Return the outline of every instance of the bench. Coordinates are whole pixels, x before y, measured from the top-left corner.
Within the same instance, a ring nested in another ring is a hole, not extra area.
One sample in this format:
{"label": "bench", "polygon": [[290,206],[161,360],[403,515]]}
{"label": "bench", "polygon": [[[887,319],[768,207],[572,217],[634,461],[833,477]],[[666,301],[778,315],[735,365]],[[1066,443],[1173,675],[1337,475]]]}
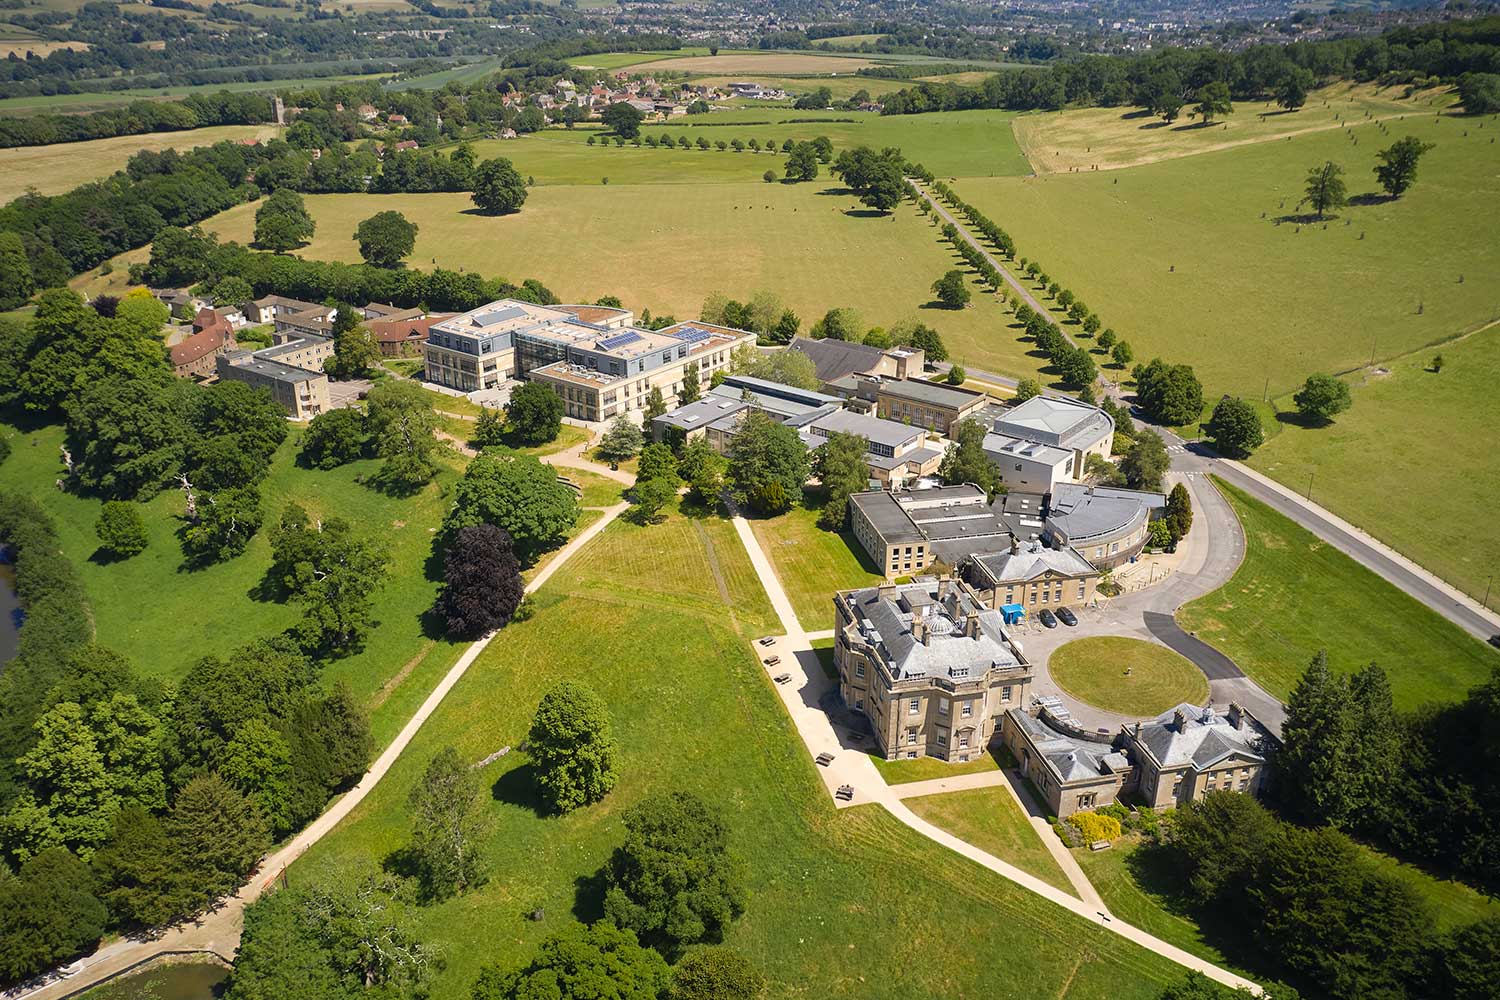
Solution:
{"label": "bench", "polygon": [[835,793],[836,798],[845,801],[851,801],[854,796],[854,790],[852,786],[846,784],[838,788]]}
{"label": "bench", "polygon": [[833,753],[825,751],[817,755],[815,759],[816,763],[821,766],[827,766],[836,758]]}
{"label": "bench", "polygon": [[1112,845],[1111,841],[1107,840],[1099,840],[1092,842],[1089,846],[1091,851],[1095,852],[1109,849]]}

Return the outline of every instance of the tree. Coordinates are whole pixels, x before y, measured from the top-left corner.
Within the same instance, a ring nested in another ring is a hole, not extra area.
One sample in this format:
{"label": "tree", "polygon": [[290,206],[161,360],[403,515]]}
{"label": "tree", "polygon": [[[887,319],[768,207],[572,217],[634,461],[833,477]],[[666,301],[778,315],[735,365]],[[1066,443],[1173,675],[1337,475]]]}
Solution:
{"label": "tree", "polygon": [[1445,365],[1445,360],[1443,354],[1439,353],[1434,355],[1429,365],[1430,369],[1433,373],[1440,373],[1443,369]]}
{"label": "tree", "polygon": [[1128,342],[1122,340],[1114,344],[1111,355],[1116,367],[1123,370],[1134,358],[1133,351]]}
{"label": "tree", "polygon": [[1327,211],[1343,207],[1347,204],[1347,191],[1342,177],[1343,171],[1340,166],[1329,161],[1322,165],[1311,169],[1307,175],[1305,183],[1305,196],[1301,204],[1309,204],[1314,210],[1318,219],[1322,219]]}
{"label": "tree", "polygon": [[1352,404],[1352,398],[1348,384],[1331,375],[1317,374],[1308,377],[1303,386],[1293,397],[1293,401],[1303,419],[1312,424],[1328,424],[1334,416],[1348,409]]}
{"label": "tree", "polygon": [[1218,80],[1210,82],[1199,88],[1195,96],[1198,103],[1194,109],[1205,124],[1212,122],[1215,118],[1232,113],[1233,109],[1230,92],[1227,84]]}
{"label": "tree", "polygon": [[313,418],[303,436],[300,457],[304,463],[318,469],[329,470],[363,457],[369,445],[369,437],[364,414],[355,408],[342,408],[327,411]]}
{"label": "tree", "polygon": [[683,369],[681,388],[678,394],[678,405],[680,406],[695,402],[702,397],[700,369],[697,363],[690,363]]}
{"label": "tree", "polygon": [[1096,345],[1102,351],[1108,352],[1116,343],[1117,338],[1115,333],[1112,328],[1106,328],[1099,333],[1096,339]]}
{"label": "tree", "polygon": [[954,364],[950,368],[945,380],[949,385],[960,386],[967,380],[966,371],[962,365]]}
{"label": "tree", "polygon": [[625,812],[626,839],[614,852],[605,868],[604,915],[618,926],[632,930],[644,942],[669,955],[679,954],[684,946],[700,942],[718,943],[749,898],[743,866],[728,848],[728,829],[719,810],[690,793],[679,791],[651,796]]}
{"label": "tree", "polygon": [[1207,434],[1214,442],[1215,448],[1223,454],[1238,458],[1246,457],[1264,441],[1263,429],[1253,405],[1237,397],[1224,396],[1216,405],[1206,428]]}
{"label": "tree", "polygon": [[371,368],[379,363],[380,350],[368,328],[363,324],[361,311],[345,302],[338,305],[332,324],[331,333],[334,344],[334,355],[324,361],[324,370],[334,380],[343,380],[368,377]]}
{"label": "tree", "polygon": [[737,374],[743,374],[794,387],[815,391],[820,390],[823,384],[817,376],[816,365],[808,355],[796,350],[783,350],[763,353],[749,350],[732,358],[732,370]]}
{"label": "tree", "polygon": [[612,462],[623,461],[637,454],[644,444],[644,438],[641,428],[626,415],[620,414],[611,424],[600,440],[598,451],[601,457]]}
{"label": "tree", "polygon": [[858,195],[862,203],[881,212],[889,211],[905,196],[906,184],[899,152],[892,149],[877,152],[866,146],[860,146],[840,154],[833,167],[834,174],[840,177],[846,185]]}
{"label": "tree", "polygon": [[155,927],[193,916],[201,902],[198,892],[184,880],[177,848],[168,841],[163,822],[146,808],[130,804],[117,812],[109,841],[94,854],[91,865],[98,882],[98,892],[118,923]]}
{"label": "tree", "polygon": [[1388,148],[1377,153],[1377,157],[1381,162],[1374,169],[1378,181],[1391,198],[1398,198],[1408,190],[1416,180],[1418,164],[1424,154],[1434,148],[1434,144],[1424,142],[1413,136],[1407,136],[1398,140]]}
{"label": "tree", "polygon": [[605,704],[592,689],[570,681],[562,681],[549,690],[541,699],[527,737],[527,752],[536,769],[538,790],[545,805],[554,812],[564,813],[600,801],[614,786],[618,777],[618,749],[612,733],[612,724]]}
{"label": "tree", "polygon": [[294,829],[291,800],[292,766],[289,747],[285,738],[264,719],[252,718],[243,723],[226,746],[219,762],[219,773],[226,781],[255,802],[266,819],[273,836],[279,838]]}
{"label": "tree", "polygon": [[1041,394],[1042,388],[1038,381],[1028,377],[1024,377],[1017,382],[1013,399],[1013,404],[1018,405],[1027,401]]}
{"label": "tree", "polygon": [[293,629],[305,647],[338,656],[359,650],[372,624],[373,607],[371,596],[388,578],[390,555],[385,545],[372,538],[356,537],[347,521],[336,517],[315,523],[300,506],[292,504],[283,515],[272,537],[273,570],[284,589],[303,610],[303,619]]}
{"label": "tree", "polygon": [[765,492],[774,483],[779,489],[782,502],[787,505],[800,503],[811,469],[806,447],[794,428],[776,422],[759,410],[750,409],[740,418],[727,452],[727,478],[737,503],[751,503],[763,512],[771,513],[767,506],[780,506],[774,494]]}
{"label": "tree", "polygon": [[354,235],[359,245],[360,254],[366,263],[380,267],[396,267],[413,251],[418,228],[416,224],[409,221],[400,212],[393,210],[384,210],[360,222]]}
{"label": "tree", "polygon": [[444,747],[430,762],[408,797],[408,809],[411,815],[412,837],[409,853],[426,895],[432,899],[443,899],[477,886],[483,882],[483,863],[480,846],[485,817],[478,807],[479,785],[472,772],[452,747]]}
{"label": "tree", "polygon": [[554,469],[533,456],[484,453],[472,460],[454,488],[454,503],[444,520],[442,534],[451,540],[464,526],[490,524],[505,530],[510,535],[519,557],[524,561],[556,544],[577,521],[579,510],[577,495],[565,484],[559,481]]}
{"label": "tree", "polygon": [[1085,349],[1068,347],[1056,364],[1064,382],[1071,385],[1083,387],[1089,387],[1098,377],[1098,369],[1091,354]]}
{"label": "tree", "polygon": [[256,211],[254,237],[256,244],[266,249],[281,253],[295,248],[309,241],[315,232],[315,223],[306,209],[302,196],[291,188],[279,188],[262,202]]}
{"label": "tree", "polygon": [[436,416],[424,390],[415,383],[391,379],[378,381],[368,394],[366,426],[376,455],[387,460],[374,478],[377,484],[396,493],[411,493],[425,485],[436,473]]}
{"label": "tree", "polygon": [[1169,524],[1175,541],[1186,536],[1191,527],[1193,514],[1189,492],[1182,483],[1177,483],[1173,487],[1168,496],[1163,519]]}
{"label": "tree", "polygon": [[206,565],[232,558],[242,553],[261,526],[263,515],[261,496],[256,488],[225,489],[206,497],[199,496],[196,522],[189,524],[183,533],[183,549],[191,564]]}
{"label": "tree", "polygon": [[1457,87],[1461,103],[1467,113],[1475,115],[1500,113],[1500,74],[1475,72],[1467,72],[1460,75],[1457,82]]}
{"label": "tree", "polygon": [[1172,831],[1172,851],[1177,857],[1194,897],[1208,903],[1243,911],[1245,890],[1256,876],[1261,859],[1279,824],[1274,816],[1252,796],[1222,790],[1205,795],[1202,799],[1187,803],[1180,809]]}
{"label": "tree", "polygon": [[524,180],[508,158],[495,158],[483,161],[476,167],[471,201],[482,211],[489,214],[504,214],[518,211],[524,203],[528,194]]}
{"label": "tree", "polygon": [[20,236],[14,232],[0,232],[0,312],[16,309],[28,301],[36,288],[30,261]]}
{"label": "tree", "polygon": [[922,350],[926,361],[936,363],[948,360],[949,354],[940,334],[930,326],[913,320],[899,321],[890,328],[889,334],[894,344],[913,347]]}
{"label": "tree", "polygon": [[994,463],[985,452],[983,446],[986,430],[983,424],[971,418],[965,418],[952,427],[950,434],[952,441],[948,446],[938,470],[939,477],[948,485],[970,483],[981,488],[992,497],[999,488],[999,473]]}
{"label": "tree", "polygon": [[482,523],[461,528],[445,551],[443,585],[437,600],[436,611],[443,619],[449,634],[457,638],[474,639],[502,627],[509,622],[524,597],[524,586],[510,536],[502,528]]}
{"label": "tree", "polygon": [[846,522],[849,495],[867,489],[870,476],[866,455],[869,445],[864,437],[848,432],[837,432],[826,439],[812,454],[812,473],[819,479],[827,497],[818,517],[818,525],[826,530],[837,531],[842,530]]}
{"label": "tree", "polygon": [[612,104],[602,112],[600,120],[618,136],[627,139],[632,139],[640,135],[640,126],[644,116],[642,112],[629,103],[623,101]]}
{"label": "tree", "polygon": [[932,284],[932,291],[944,308],[961,309],[970,301],[971,294],[962,271],[952,268]]}
{"label": "tree", "polygon": [[184,879],[197,890],[200,906],[234,891],[270,846],[271,838],[267,823],[258,806],[217,774],[211,772],[191,779],[180,789],[164,827],[169,842],[173,844],[181,857]]}
{"label": "tree", "polygon": [[555,440],[560,431],[565,408],[562,398],[549,384],[529,380],[513,390],[506,410],[508,422],[518,439],[526,445],[535,446]]}
{"label": "tree", "polygon": [[796,313],[789,309],[782,311],[772,332],[771,337],[776,343],[787,344],[798,335],[800,328],[800,320]]}
{"label": "tree", "polygon": [[78,852],[85,860],[107,839],[120,799],[108,773],[106,759],[84,710],[78,703],[60,703],[41,715],[34,724],[36,738],[30,750],[17,761],[26,782],[7,814],[0,818],[0,839],[9,853],[23,860],[55,846]]}
{"label": "tree", "polygon": [[1492,915],[1450,931],[1443,944],[1441,960],[1441,995],[1457,1000],[1485,1000],[1500,995],[1500,919]]}
{"label": "tree", "polygon": [[712,503],[717,500],[722,483],[724,460],[707,441],[705,437],[699,436],[684,446],[678,461],[677,473],[680,478],[688,483],[693,493],[701,503]]}
{"label": "tree", "polygon": [[817,178],[819,171],[819,165],[816,146],[809,142],[799,142],[792,147],[785,166],[785,176],[788,181],[810,181]]}
{"label": "tree", "polygon": [[672,976],[666,962],[657,951],[639,944],[633,933],[616,927],[605,920],[586,928],[576,925],[564,932],[543,939],[535,956],[522,968],[507,971],[496,965],[484,967],[469,994],[472,1000],[660,1000]]}
{"label": "tree", "polygon": [[149,538],[144,521],[136,505],[126,501],[108,501],[103,506],[95,525],[95,532],[104,551],[115,558],[126,559],[138,554],[146,548]]}
{"label": "tree", "polygon": [[1295,111],[1305,105],[1308,91],[1314,82],[1311,72],[1301,67],[1290,67],[1276,87],[1275,98],[1277,105],[1288,111]]}
{"label": "tree", "polygon": [[841,307],[828,310],[822,318],[811,328],[810,335],[813,339],[834,339],[849,342],[860,342],[865,326],[858,312],[850,308]]}
{"label": "tree", "polygon": [[1143,410],[1156,422],[1169,426],[1180,426],[1198,420],[1203,408],[1202,388],[1191,366],[1169,364],[1158,358],[1136,371],[1137,397]]}
{"label": "tree", "polygon": [[647,399],[643,411],[643,420],[648,426],[652,420],[667,413],[667,406],[660,386],[653,386],[647,395]]}
{"label": "tree", "polygon": [[630,498],[634,506],[632,514],[637,523],[644,524],[654,523],[660,518],[662,510],[668,506],[677,497],[678,487],[674,477],[670,479],[665,477],[639,478],[630,491]]}
{"label": "tree", "polygon": [[669,446],[661,443],[651,443],[642,448],[637,474],[638,481],[656,478],[666,478],[675,485],[678,480],[677,460]]}
{"label": "tree", "polygon": [[93,894],[94,880],[87,866],[63,848],[52,848],[24,861],[15,877],[0,868],[0,982],[15,982],[88,950],[103,936],[107,915],[105,905]]}
{"label": "tree", "polygon": [[1131,489],[1159,491],[1162,479],[1170,465],[1170,459],[1160,436],[1150,430],[1142,430],[1122,459],[1121,468]]}
{"label": "tree", "polygon": [[734,949],[720,946],[696,949],[688,953],[674,968],[671,987],[666,995],[667,1000],[763,1000],[767,985],[764,977],[743,954]]}
{"label": "tree", "polygon": [[[119,327],[140,337],[158,338],[162,327],[172,318],[168,307],[144,288],[134,288],[122,296],[115,309],[115,318]],[[253,297],[253,291],[244,280],[234,275],[220,280],[213,288],[214,300],[220,304],[239,305]]]}

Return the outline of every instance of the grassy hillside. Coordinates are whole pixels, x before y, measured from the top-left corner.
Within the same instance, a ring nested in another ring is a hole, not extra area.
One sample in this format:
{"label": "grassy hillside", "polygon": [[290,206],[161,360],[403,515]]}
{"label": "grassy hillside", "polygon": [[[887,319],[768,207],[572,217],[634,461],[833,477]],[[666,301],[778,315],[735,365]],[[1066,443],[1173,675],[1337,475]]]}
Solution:
{"label": "grassy hillside", "polygon": [[[419,932],[442,946],[447,962],[433,995],[441,1000],[463,998],[481,964],[521,962],[541,936],[599,912],[587,881],[622,837],[621,813],[648,793],[687,788],[717,803],[728,814],[732,845],[748,864],[752,892],[749,908],[727,939],[767,972],[773,997],[1062,996],[1075,1000],[1153,997],[1176,968],[908,832],[876,806],[835,812],[748,642],[772,626],[773,615],[730,524],[719,519],[697,520],[675,515],[667,523],[643,529],[617,521],[543,589],[532,620],[508,628],[483,654],[383,781],[346,822],[295,867],[293,879],[381,858],[404,844],[410,831],[404,804],[409,788],[432,755],[448,744],[470,761],[521,741],[539,696],[559,678],[581,679],[598,690],[609,706],[622,753],[622,781],[604,802],[561,818],[536,814],[526,755],[515,751],[484,771],[491,881],[474,893],[418,911]],[[984,950],[947,948],[953,940],[1003,940],[1008,944],[1004,962]],[[888,934],[892,913],[901,913],[902,934]],[[541,908],[546,919],[531,923],[523,914]]]}
{"label": "grassy hillside", "polygon": [[1459,700],[1470,687],[1484,680],[1500,659],[1500,655],[1422,604],[1270,508],[1221,482],[1220,487],[1238,516],[1246,534],[1246,559],[1223,587],[1184,606],[1176,615],[1182,626],[1226,653],[1249,675],[1275,696],[1285,699],[1315,652],[1326,649],[1332,669],[1347,673],[1378,662],[1389,677],[1396,706],[1407,710],[1427,702]]}

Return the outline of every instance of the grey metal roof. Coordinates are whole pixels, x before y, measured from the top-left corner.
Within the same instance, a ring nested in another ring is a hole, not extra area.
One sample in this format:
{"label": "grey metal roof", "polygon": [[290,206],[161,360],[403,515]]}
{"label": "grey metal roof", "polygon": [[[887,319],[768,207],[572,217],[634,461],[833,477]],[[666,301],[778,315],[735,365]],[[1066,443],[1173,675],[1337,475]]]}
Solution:
{"label": "grey metal roof", "polygon": [[907,514],[888,491],[851,494],[850,499],[870,523],[878,535],[888,544],[907,544],[924,540],[924,536],[918,531]]}
{"label": "grey metal roof", "polygon": [[1055,467],[1062,462],[1072,459],[1074,453],[1070,450],[995,432],[987,432],[983,440],[982,450],[996,462],[1002,462],[1007,458],[1021,458]]}
{"label": "grey metal roof", "polygon": [[1050,573],[1071,577],[1092,575],[1098,571],[1084,558],[1071,548],[1051,549],[1035,541],[1019,543],[1013,548],[976,556],[973,561],[987,579],[996,584],[1022,583],[1041,578]]}
{"label": "grey metal roof", "polygon": [[826,383],[853,373],[862,373],[872,371],[878,366],[884,355],[881,349],[863,344],[831,339],[812,339],[799,336],[793,338],[787,348],[805,354],[814,362],[818,379]]}
{"label": "grey metal roof", "polygon": [[1027,736],[1042,760],[1058,781],[1063,784],[1109,777],[1128,768],[1128,762],[1108,744],[1096,743],[1070,736],[1052,728],[1042,720],[1017,709],[1010,709],[1005,713]]}
{"label": "grey metal roof", "polygon": [[652,423],[687,431],[706,426],[722,417],[736,414],[752,404],[741,400],[711,393],[692,403],[688,403],[654,419]]}
{"label": "grey metal roof", "polygon": [[1111,537],[1143,523],[1149,516],[1150,511],[1165,505],[1165,496],[1157,493],[1066,483],[1055,486],[1051,495],[1047,520],[1049,528],[1066,536],[1072,544],[1086,544],[1090,539]]}
{"label": "grey metal roof", "polygon": [[830,404],[842,405],[842,398],[823,393],[752,376],[737,374],[732,374],[725,377],[718,388],[726,386],[748,389],[759,395],[799,402],[811,406],[819,406]]}
{"label": "grey metal roof", "polygon": [[1270,739],[1267,730],[1247,714],[1241,714],[1239,726],[1232,724],[1227,716],[1215,713],[1210,706],[1199,706],[1183,703],[1142,724],[1132,734],[1134,739],[1164,770],[1189,764],[1196,770],[1205,770],[1232,756],[1239,755],[1257,762],[1264,762]]}
{"label": "grey metal roof", "polygon": [[[1009,643],[1001,613],[985,608],[963,593],[959,586],[931,581],[895,587],[893,596],[881,597],[882,587],[855,591],[848,597],[856,616],[856,624],[865,640],[878,650],[894,680],[938,676],[959,682],[979,681],[991,669],[1013,669],[1023,665]],[[971,614],[976,626],[971,636],[968,626]]]}
{"label": "grey metal roof", "polygon": [[326,379],[326,375],[246,353],[237,352],[221,356],[220,362],[217,366],[219,373],[227,377],[232,377],[232,370],[236,369],[249,371],[275,381],[291,384],[298,384],[319,379]]}
{"label": "grey metal roof", "polygon": [[1084,450],[1113,433],[1114,423],[1111,417],[1096,406],[1066,397],[1037,395],[1011,409],[995,422],[994,429],[997,433],[1075,450]]}
{"label": "grey metal roof", "polygon": [[832,433],[844,432],[857,434],[873,444],[883,444],[894,448],[906,444],[915,438],[924,437],[924,430],[897,422],[869,415],[863,415],[839,408],[815,419],[810,426]]}
{"label": "grey metal roof", "polygon": [[880,393],[900,398],[910,399],[934,405],[961,410],[984,400],[983,395],[957,389],[922,380],[906,379],[886,379],[881,382],[879,389]]}

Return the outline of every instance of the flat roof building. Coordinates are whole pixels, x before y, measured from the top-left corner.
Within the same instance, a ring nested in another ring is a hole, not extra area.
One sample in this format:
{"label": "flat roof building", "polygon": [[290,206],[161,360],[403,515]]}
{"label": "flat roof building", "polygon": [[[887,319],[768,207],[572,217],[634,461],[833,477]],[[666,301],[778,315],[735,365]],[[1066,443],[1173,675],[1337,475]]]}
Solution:
{"label": "flat roof building", "polygon": [[1065,482],[1056,486],[1051,493],[1046,521],[1046,537],[1052,544],[1076,548],[1101,569],[1111,569],[1126,562],[1141,552],[1149,536],[1149,521],[1154,514],[1164,509],[1167,497],[1159,493]]}
{"label": "flat roof building", "polygon": [[985,405],[988,397],[983,393],[911,378],[893,378],[877,375],[851,374],[832,381],[827,387],[834,393],[861,404],[877,413],[880,417],[906,423],[945,435],[949,434],[953,425],[973,415]]}
{"label": "flat roof building", "polygon": [[971,484],[910,490],[862,492],[849,496],[849,527],[875,563],[888,578],[919,573],[937,561],[951,566],[975,551],[992,551],[1009,547],[1013,537],[1001,511],[992,506],[983,490]]}
{"label": "flat roof building", "polygon": [[1113,447],[1114,419],[1097,407],[1071,398],[1039,395],[1003,412],[984,439],[983,449],[996,465],[1003,484],[1010,490],[1049,494],[1058,483],[1079,481],[1085,475],[1088,456],[1094,453],[1107,460]]}
{"label": "flat roof building", "polygon": [[960,763],[981,757],[998,734],[997,719],[1007,708],[1024,705],[1033,674],[1019,647],[1012,641],[1001,615],[982,606],[955,580],[942,578],[835,593],[835,661],[842,700],[869,720],[882,755],[888,759],[930,757]]}
{"label": "flat roof building", "polygon": [[327,375],[286,364],[244,351],[232,351],[219,355],[216,368],[219,378],[241,381],[255,387],[267,389],[292,419],[307,420],[331,409]]}

